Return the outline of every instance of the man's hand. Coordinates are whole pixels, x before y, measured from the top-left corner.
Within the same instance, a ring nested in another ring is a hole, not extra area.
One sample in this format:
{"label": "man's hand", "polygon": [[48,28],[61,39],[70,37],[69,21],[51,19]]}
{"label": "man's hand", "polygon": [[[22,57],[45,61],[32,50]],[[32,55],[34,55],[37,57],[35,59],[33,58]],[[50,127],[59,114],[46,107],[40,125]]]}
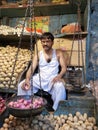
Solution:
{"label": "man's hand", "polygon": [[30,88],[30,81],[26,80],[25,81],[22,85],[22,89],[28,91]]}
{"label": "man's hand", "polygon": [[62,79],[60,75],[57,75],[57,76],[53,78],[52,83],[54,84],[56,82],[62,82]]}

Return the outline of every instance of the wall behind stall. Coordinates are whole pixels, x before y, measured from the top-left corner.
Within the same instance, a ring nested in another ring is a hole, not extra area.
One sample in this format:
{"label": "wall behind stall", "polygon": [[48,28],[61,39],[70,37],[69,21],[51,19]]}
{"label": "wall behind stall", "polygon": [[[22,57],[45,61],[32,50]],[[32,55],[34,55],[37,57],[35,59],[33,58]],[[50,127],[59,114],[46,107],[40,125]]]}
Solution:
{"label": "wall behind stall", "polygon": [[[67,15],[68,14],[64,15],[52,16],[49,16],[49,26],[48,24],[49,28],[49,31],[55,34],[56,33],[60,33],[61,27],[64,25],[69,24],[67,23],[77,22],[77,14],[69,14]],[[1,20],[1,24],[6,25],[6,24],[12,27],[15,27],[20,24],[23,24],[24,20],[24,18],[9,18],[8,22],[7,20],[8,23],[6,23],[6,18],[5,17]],[[84,30],[83,26],[84,28],[84,19],[83,14],[81,14],[82,20],[81,24],[83,29]],[[44,16],[44,19],[46,17],[47,19],[47,16]],[[27,23],[26,21],[26,25],[27,27]]]}
{"label": "wall behind stall", "polygon": [[[81,61],[84,60],[84,66],[85,64],[85,55],[86,47],[85,49],[86,43],[86,39],[84,39],[86,38],[82,39],[82,44],[83,50],[79,53],[78,52],[78,41],[76,40],[74,41],[74,45],[71,58],[70,65],[75,66],[80,66],[78,65],[83,66],[83,61]],[[58,49],[64,50],[63,51],[65,56],[68,56],[70,60],[71,51],[72,47],[72,40],[71,39],[63,38],[55,38],[53,48]],[[38,51],[42,50],[42,46],[40,40],[39,40],[37,44],[38,48]],[[79,55],[80,53],[80,65],[78,62]],[[82,58],[82,52],[83,54],[83,59]],[[66,64],[69,64],[69,60],[68,63]],[[36,52],[36,47],[35,50]]]}
{"label": "wall behind stall", "polygon": [[[63,26],[70,23],[77,22],[77,14],[67,14],[65,15],[49,16],[40,17],[36,17],[36,27],[37,29],[41,29],[43,31],[49,31],[53,33],[54,35],[62,33],[61,32],[61,30],[62,26]],[[63,39],[59,38],[57,39],[56,37],[55,41],[54,48],[58,48],[62,49],[68,53],[68,55],[70,55],[70,51],[72,47],[72,39],[64,38]],[[20,27],[22,26],[24,22],[24,18],[10,18],[9,21],[8,25],[12,27],[18,27],[22,28]],[[77,48],[78,44],[77,45],[78,40],[76,40],[74,45],[74,49],[73,55],[71,59],[72,59],[71,65],[78,66],[78,49],[76,49],[75,48]],[[85,60],[85,49],[86,51],[85,46],[86,41],[84,38],[83,41],[83,47],[84,62]],[[30,26],[30,22],[29,17],[25,24],[25,28],[26,27]],[[82,23],[81,26],[84,27],[84,22],[83,15],[81,15],[82,19]],[[5,24],[6,26],[6,21],[5,23],[6,19],[4,17],[2,20],[2,24]],[[80,60],[80,65],[82,65],[82,60]],[[38,44],[38,48],[40,48],[40,44]],[[87,30],[82,30],[85,31]]]}

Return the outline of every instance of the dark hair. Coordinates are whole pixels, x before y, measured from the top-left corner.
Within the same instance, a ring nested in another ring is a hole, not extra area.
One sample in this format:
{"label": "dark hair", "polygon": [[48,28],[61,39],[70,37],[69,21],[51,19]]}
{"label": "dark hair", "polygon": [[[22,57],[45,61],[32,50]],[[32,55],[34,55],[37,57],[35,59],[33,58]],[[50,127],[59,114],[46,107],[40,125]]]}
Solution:
{"label": "dark hair", "polygon": [[44,32],[41,37],[40,39],[42,40],[43,39],[51,39],[53,42],[54,38],[54,37],[52,33],[48,32]]}

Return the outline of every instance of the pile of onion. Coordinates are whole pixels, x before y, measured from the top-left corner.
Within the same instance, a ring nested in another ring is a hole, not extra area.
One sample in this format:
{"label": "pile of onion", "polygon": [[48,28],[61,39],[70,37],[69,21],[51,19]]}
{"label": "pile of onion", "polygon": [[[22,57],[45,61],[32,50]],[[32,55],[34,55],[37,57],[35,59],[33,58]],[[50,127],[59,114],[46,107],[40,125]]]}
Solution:
{"label": "pile of onion", "polygon": [[39,108],[44,105],[44,101],[43,98],[39,97],[35,97],[32,99],[28,99],[30,100],[22,98],[18,99],[15,101],[11,101],[8,103],[8,107],[22,109],[31,109],[31,108],[35,109]]}
{"label": "pile of onion", "polygon": [[2,99],[4,98],[0,96],[0,114],[2,114],[6,108],[5,103],[5,99]]}

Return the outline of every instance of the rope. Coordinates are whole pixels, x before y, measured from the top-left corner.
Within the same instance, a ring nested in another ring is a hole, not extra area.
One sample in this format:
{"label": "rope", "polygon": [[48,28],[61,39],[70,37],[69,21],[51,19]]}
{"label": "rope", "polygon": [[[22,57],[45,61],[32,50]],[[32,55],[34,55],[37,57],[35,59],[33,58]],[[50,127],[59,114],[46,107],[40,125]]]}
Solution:
{"label": "rope", "polygon": [[[36,41],[37,43],[37,39],[36,26],[35,14],[34,5],[34,1],[33,0],[29,0],[30,8],[30,19],[31,25],[30,26],[31,32],[30,39],[30,43],[31,57],[31,61],[33,58],[33,41],[32,43],[34,37],[34,43],[36,48],[36,52],[38,61],[39,61],[38,51],[38,47]],[[41,88],[41,80],[40,71],[40,67],[38,64],[39,81],[40,83],[40,90]],[[31,91],[33,94],[34,96],[33,89],[33,76],[31,76]],[[31,62],[31,72],[33,72],[33,68],[32,65],[33,67],[33,62]],[[33,30],[31,29],[34,28],[34,32],[32,33]],[[34,33],[34,34],[33,35],[33,33]]]}
{"label": "rope", "polygon": [[[9,88],[7,89],[9,89],[11,85],[12,79],[16,65],[16,63],[18,59],[18,55],[20,50],[22,39],[23,34],[26,20],[27,20],[27,16],[26,18],[28,11],[28,6],[25,13],[25,17],[22,30],[21,32],[19,41],[18,46],[15,57],[15,61],[13,67],[10,79]],[[5,96],[8,97],[8,96],[9,95]]]}

